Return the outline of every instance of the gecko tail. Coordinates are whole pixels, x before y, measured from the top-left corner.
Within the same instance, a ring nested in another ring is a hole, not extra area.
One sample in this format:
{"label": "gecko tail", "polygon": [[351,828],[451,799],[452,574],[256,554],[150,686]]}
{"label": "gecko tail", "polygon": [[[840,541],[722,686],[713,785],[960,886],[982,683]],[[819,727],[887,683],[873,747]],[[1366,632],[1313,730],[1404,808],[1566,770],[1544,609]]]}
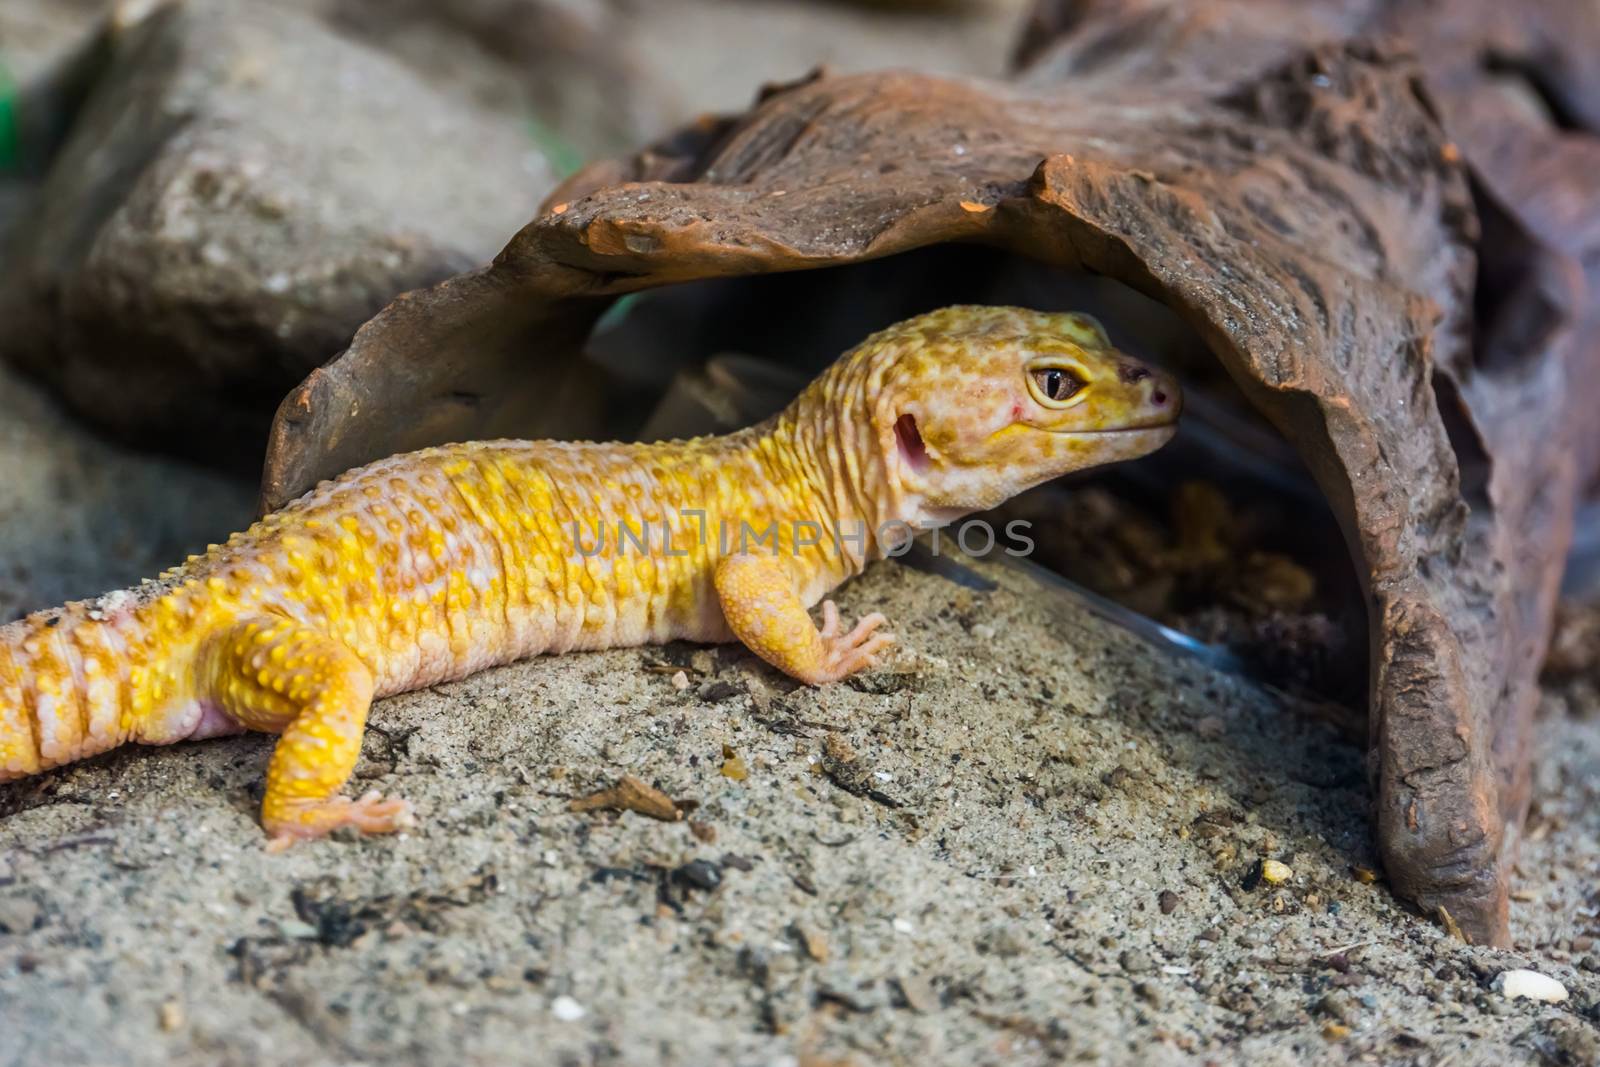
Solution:
{"label": "gecko tail", "polygon": [[130,674],[127,651],[139,623],[125,605],[133,598],[128,593],[115,593],[91,602],[81,602],[33,614],[0,628],[0,782],[18,779],[104,752],[131,739]]}

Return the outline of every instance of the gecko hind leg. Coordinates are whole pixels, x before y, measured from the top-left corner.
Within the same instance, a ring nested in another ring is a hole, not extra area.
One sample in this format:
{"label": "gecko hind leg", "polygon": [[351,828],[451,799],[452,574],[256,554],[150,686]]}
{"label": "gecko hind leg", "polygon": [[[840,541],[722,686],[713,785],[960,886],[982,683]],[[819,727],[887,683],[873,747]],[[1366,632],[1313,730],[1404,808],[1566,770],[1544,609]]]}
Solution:
{"label": "gecko hind leg", "polygon": [[212,693],[225,712],[248,729],[281,734],[270,760],[261,817],[273,852],[349,825],[364,833],[391,833],[414,824],[406,801],[383,798],[374,791],[355,799],[339,794],[355,769],[374,688],[372,673],[344,643],[292,620],[270,615],[240,620],[214,643],[207,660]]}

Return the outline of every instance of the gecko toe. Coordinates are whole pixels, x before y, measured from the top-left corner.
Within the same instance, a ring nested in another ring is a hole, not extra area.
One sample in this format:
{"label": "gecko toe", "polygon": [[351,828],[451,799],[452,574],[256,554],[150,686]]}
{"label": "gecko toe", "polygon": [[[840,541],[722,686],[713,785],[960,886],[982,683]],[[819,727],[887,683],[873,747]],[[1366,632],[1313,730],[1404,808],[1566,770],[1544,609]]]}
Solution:
{"label": "gecko toe", "polygon": [[352,827],[364,834],[385,834],[410,829],[417,823],[408,801],[397,798],[385,798],[376,791],[370,791],[355,799],[339,796],[317,800],[298,800],[285,803],[283,811],[268,821],[267,828],[273,835],[266,846],[269,852],[282,852],[296,842],[321,837],[346,826]]}

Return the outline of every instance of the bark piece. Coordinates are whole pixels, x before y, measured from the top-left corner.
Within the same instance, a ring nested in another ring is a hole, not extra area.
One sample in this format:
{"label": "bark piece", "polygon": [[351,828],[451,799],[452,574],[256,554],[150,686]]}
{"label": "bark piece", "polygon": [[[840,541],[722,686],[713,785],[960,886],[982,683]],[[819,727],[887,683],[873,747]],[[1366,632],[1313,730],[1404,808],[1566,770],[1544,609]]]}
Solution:
{"label": "bark piece", "polygon": [[582,798],[571,801],[568,806],[569,812],[580,813],[595,811],[631,811],[657,820],[671,822],[682,821],[684,814],[672,799],[654,787],[631,775],[624,775],[617,785]]}

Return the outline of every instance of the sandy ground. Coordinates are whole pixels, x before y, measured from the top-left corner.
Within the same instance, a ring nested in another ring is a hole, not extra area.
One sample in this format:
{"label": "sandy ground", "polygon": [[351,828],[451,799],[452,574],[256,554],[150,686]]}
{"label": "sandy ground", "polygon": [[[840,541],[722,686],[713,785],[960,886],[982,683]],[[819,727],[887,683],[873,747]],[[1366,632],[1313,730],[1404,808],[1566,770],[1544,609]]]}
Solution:
{"label": "sandy ground", "polygon": [[[991,592],[896,564],[879,565],[842,592],[847,614],[884,609],[904,640],[895,660],[850,684],[799,689],[739,649],[677,646],[530,661],[380,704],[356,783],[411,797],[422,822],[400,839],[340,839],[269,856],[254,817],[270,738],[258,736],[121,752],[0,790],[0,1064],[750,1064],[1321,1063],[1600,1063],[1600,956],[1600,722],[1553,712],[1541,722],[1537,809],[1514,914],[1515,952],[1461,946],[1353,870],[1376,865],[1365,820],[1363,753],[1299,710],[1237,679],[1153,649],[1007,567],[978,563]],[[7,613],[127,580],[222,534],[248,510],[249,488],[94,443],[14,378],[0,378],[0,566]],[[627,773],[695,805],[684,822],[566,811],[569,800],[613,784]],[[1508,1001],[1488,989],[1494,974],[1527,965],[1561,979],[1572,997],[1559,1007]],[[1286,862],[1294,877],[1276,888],[1251,875],[1262,858]]]}

